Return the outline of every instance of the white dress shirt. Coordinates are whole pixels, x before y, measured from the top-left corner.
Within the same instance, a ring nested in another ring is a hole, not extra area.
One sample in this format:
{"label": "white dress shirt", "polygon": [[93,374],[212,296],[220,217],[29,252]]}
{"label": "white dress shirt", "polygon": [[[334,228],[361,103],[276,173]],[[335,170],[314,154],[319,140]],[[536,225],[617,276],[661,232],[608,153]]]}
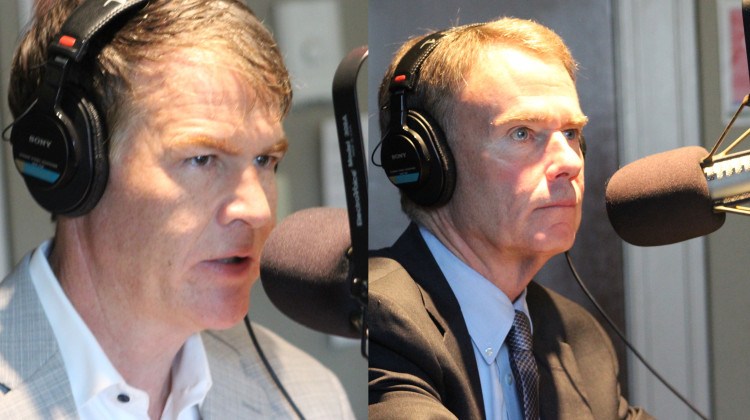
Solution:
{"label": "white dress shirt", "polygon": [[523,420],[522,410],[510,364],[508,348],[505,339],[513,323],[516,309],[528,314],[525,291],[513,302],[497,287],[459,259],[426,229],[420,227],[420,231],[431,252],[458,301],[472,341],[480,379],[487,420],[501,419],[506,420]]}
{"label": "white dress shirt", "polygon": [[[47,241],[34,251],[30,264],[30,276],[59,345],[79,417],[83,420],[111,419],[116,420],[149,420],[148,414],[149,398],[146,392],[128,385],[104,352],[95,337],[66,296],[52,271],[47,259],[51,241]],[[173,362],[171,392],[167,400],[161,419],[166,420],[200,420],[199,409],[212,384],[206,352],[199,334],[194,334],[186,341]]]}

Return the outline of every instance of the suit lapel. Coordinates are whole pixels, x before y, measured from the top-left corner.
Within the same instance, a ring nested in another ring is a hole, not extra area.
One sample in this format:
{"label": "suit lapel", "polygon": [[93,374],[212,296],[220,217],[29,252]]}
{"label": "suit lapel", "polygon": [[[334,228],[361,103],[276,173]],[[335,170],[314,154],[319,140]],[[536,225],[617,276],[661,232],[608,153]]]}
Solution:
{"label": "suit lapel", "polygon": [[575,420],[594,420],[586,393],[582,386],[583,382],[574,354],[570,346],[566,343],[563,334],[564,329],[560,315],[557,311],[554,303],[539,285],[533,282],[528,285],[527,301],[534,329],[533,336],[534,355],[538,365],[540,374],[540,390],[541,414],[542,418],[551,418]]}
{"label": "suit lapel", "polygon": [[[213,384],[200,410],[203,420],[214,420],[256,418],[261,419],[279,417],[279,413],[273,410],[273,403],[269,397],[268,391],[261,383],[260,379],[266,375],[261,364],[257,362],[257,358],[253,357],[243,356],[243,352],[247,353],[252,346],[248,338],[247,349],[240,349],[213,331],[206,331],[201,334],[207,352]],[[233,328],[245,328],[241,325]],[[241,381],[239,378],[248,378]],[[230,378],[238,378],[234,381]]]}
{"label": "suit lapel", "polygon": [[29,276],[28,265],[30,258],[30,253],[7,278],[0,283],[0,353],[4,358],[0,358],[0,383],[9,390],[4,395],[0,394],[0,418],[16,418],[33,419],[36,412],[40,418],[51,419],[73,419],[77,417],[74,401],[62,358],[53,333]]}
{"label": "suit lapel", "polygon": [[286,401],[279,402],[280,395],[274,387],[265,382],[268,375],[254,350],[243,324],[239,324],[229,330],[219,333],[215,331],[205,331],[201,334],[206,350],[213,383],[200,410],[203,420],[246,419],[263,419],[285,417],[289,415],[283,411],[286,407]]}
{"label": "suit lapel", "polygon": [[[218,420],[231,419],[254,418],[260,419],[273,417],[278,414],[270,411],[271,405],[265,390],[259,387],[257,383],[248,384],[244,383],[240,384],[225,380],[216,380],[213,385],[200,409],[202,420]],[[214,372],[214,364],[211,364],[212,376],[219,378],[224,378],[236,376],[236,372],[229,373],[225,372],[220,375],[222,369],[215,369],[219,372]]]}
{"label": "suit lapel", "polygon": [[424,292],[422,296],[425,307],[438,327],[444,331],[444,344],[455,362],[458,372],[464,372],[477,410],[484,417],[484,406],[478,370],[470,336],[458,302],[442,272],[434,259],[422,237],[416,224],[412,223],[385,256],[393,259],[399,262]]}
{"label": "suit lapel", "polygon": [[66,372],[61,356],[57,353],[51,357],[48,361],[40,366],[37,372],[0,398],[0,418],[8,418],[70,420],[79,418],[78,417]]}

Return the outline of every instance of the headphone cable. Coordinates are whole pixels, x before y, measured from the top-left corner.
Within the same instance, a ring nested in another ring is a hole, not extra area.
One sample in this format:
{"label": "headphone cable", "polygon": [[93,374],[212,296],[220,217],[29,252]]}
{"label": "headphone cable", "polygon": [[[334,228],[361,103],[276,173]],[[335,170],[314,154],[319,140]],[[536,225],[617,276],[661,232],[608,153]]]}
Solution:
{"label": "headphone cable", "polygon": [[679,392],[648,363],[640,353],[627,339],[624,334],[615,324],[612,320],[606,313],[583,283],[574,266],[568,251],[566,251],[565,256],[569,267],[574,277],[584,293],[593,304],[597,310],[629,349],[653,375],[684,403],[697,415],[704,420],[710,419],[705,415],[689,401]]}

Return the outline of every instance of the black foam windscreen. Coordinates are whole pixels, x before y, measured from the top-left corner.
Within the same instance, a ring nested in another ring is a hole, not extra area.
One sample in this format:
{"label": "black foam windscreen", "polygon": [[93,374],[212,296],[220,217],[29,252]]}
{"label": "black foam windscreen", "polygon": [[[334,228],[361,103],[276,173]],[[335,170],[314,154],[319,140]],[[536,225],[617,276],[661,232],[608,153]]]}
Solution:
{"label": "black foam windscreen", "polygon": [[711,233],[721,227],[725,220],[725,214],[714,212],[707,181],[700,164],[702,158],[708,154],[704,147],[692,146],[677,149],[645,157],[629,164],[618,170],[609,181],[606,190],[606,206],[610,222],[619,236],[629,243],[640,246],[654,246],[671,244]]}
{"label": "black foam windscreen", "polygon": [[325,333],[354,338],[359,338],[360,334],[352,321],[359,313],[360,309],[356,299],[352,298],[350,265],[347,255],[351,247],[347,210],[331,208],[312,208],[299,211],[283,219],[268,238],[261,256],[261,281],[268,297],[280,311],[292,319],[308,327]]}

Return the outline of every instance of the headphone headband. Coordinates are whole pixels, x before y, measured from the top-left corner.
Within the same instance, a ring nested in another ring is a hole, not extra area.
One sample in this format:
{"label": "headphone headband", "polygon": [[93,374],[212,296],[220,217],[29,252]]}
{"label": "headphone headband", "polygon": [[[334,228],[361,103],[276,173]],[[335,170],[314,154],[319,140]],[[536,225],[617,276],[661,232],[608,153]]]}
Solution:
{"label": "headphone headband", "polygon": [[390,92],[394,93],[400,90],[412,90],[417,82],[421,68],[425,60],[434,50],[446,34],[444,30],[429,35],[422,39],[406,52],[399,62],[395,69],[394,74],[389,87]]}
{"label": "headphone headband", "polygon": [[[96,40],[108,32],[114,21],[123,20],[125,16],[142,8],[149,0],[88,0],[75,9],[63,24],[61,30],[53,39],[47,50],[48,62],[37,96],[41,101],[40,106],[58,105],[63,86],[70,80],[71,72],[76,70],[74,66],[70,66],[70,62],[81,63],[88,54],[89,46]],[[50,93],[49,89],[54,89],[54,93]]]}
{"label": "headphone headband", "polygon": [[389,87],[390,92],[395,92],[401,89],[413,90],[417,82],[421,68],[427,58],[434,50],[443,39],[447,35],[460,29],[464,29],[483,25],[486,23],[475,23],[435,32],[424,37],[407,51],[402,57],[394,70],[394,74]]}
{"label": "headphone headband", "polygon": [[148,0],[90,0],[85,2],[73,11],[63,25],[60,32],[56,35],[48,49],[49,56],[64,56],[79,63],[85,57],[89,46],[100,34],[107,32],[108,27],[113,21],[121,19],[125,16],[144,7]]}

